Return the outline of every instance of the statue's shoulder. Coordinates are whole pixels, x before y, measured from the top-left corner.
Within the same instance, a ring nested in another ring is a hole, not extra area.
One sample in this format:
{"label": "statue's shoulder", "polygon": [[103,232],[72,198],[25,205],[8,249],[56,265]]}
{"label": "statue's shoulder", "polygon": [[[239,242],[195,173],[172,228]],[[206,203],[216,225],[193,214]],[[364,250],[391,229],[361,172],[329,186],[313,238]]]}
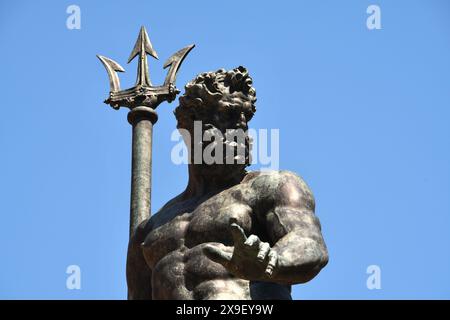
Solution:
{"label": "statue's shoulder", "polygon": [[280,184],[289,183],[297,184],[302,186],[308,188],[305,182],[302,177],[295,173],[291,171],[285,170],[265,170],[263,171],[252,171],[248,172],[243,181],[243,183],[250,183],[254,185],[259,185],[261,184],[266,187],[278,187]]}
{"label": "statue's shoulder", "polygon": [[267,170],[263,171],[253,171],[248,173],[242,182],[249,185],[257,193],[262,197],[271,199],[277,201],[282,201],[288,197],[300,197],[303,201],[308,203],[308,206],[315,207],[315,201],[311,190],[302,177],[292,171],[284,170]]}
{"label": "statue's shoulder", "polygon": [[161,225],[174,218],[179,213],[180,209],[178,208],[180,203],[181,203],[183,198],[183,194],[179,194],[179,195],[173,198],[164,204],[158,211],[151,215],[150,219],[148,219],[147,225],[147,229],[150,230],[155,228]]}

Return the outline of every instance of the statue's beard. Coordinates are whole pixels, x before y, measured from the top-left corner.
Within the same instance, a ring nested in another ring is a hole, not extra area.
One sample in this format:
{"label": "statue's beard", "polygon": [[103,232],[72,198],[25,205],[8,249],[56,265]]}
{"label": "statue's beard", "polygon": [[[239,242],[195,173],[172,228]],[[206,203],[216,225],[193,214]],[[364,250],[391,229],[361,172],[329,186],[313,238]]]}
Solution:
{"label": "statue's beard", "polygon": [[231,178],[236,176],[245,174],[245,168],[251,164],[251,139],[245,131],[239,130],[228,132],[232,135],[237,135],[230,137],[218,130],[217,128],[210,125],[208,129],[204,130],[204,141],[193,141],[195,148],[191,148],[190,153],[190,163],[194,165],[197,172],[203,175],[229,175]]}

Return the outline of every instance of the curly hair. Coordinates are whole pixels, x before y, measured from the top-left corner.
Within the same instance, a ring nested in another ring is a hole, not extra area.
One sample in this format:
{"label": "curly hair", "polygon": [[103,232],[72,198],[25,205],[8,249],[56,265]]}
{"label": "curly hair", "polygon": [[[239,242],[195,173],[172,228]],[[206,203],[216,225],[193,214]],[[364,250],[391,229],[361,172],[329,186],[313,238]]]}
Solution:
{"label": "curly hair", "polygon": [[253,116],[256,110],[254,103],[256,102],[256,92],[252,85],[252,78],[250,77],[246,68],[239,66],[240,67],[227,71],[224,69],[220,69],[215,72],[206,72],[199,75],[185,86],[185,93],[179,99],[179,106],[175,109],[174,113],[178,123],[176,128],[181,128],[189,130],[192,128],[194,121],[208,119],[208,116],[224,111],[228,108],[244,108],[246,120],[249,121]]}

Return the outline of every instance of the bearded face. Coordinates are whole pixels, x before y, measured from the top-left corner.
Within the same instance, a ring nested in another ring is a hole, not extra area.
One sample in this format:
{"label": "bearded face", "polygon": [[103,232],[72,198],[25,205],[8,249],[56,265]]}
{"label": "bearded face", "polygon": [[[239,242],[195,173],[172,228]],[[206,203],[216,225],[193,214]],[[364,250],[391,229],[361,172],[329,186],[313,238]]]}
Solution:
{"label": "bearded face", "polygon": [[174,111],[178,121],[178,126],[184,138],[190,152],[190,161],[204,174],[232,174],[244,172],[251,161],[250,154],[251,141],[247,133],[248,127],[248,122],[252,117],[255,111],[254,103],[256,99],[252,81],[245,68],[241,67],[229,71],[219,70],[217,72],[203,73],[185,86],[186,92],[180,99],[180,106]]}

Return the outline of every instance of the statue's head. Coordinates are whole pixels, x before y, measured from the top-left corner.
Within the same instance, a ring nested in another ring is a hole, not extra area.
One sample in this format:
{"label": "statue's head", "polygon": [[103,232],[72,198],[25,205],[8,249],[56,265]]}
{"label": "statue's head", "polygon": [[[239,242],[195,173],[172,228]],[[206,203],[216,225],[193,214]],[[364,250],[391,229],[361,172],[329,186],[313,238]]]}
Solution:
{"label": "statue's head", "polygon": [[[256,92],[252,85],[252,80],[245,68],[241,66],[229,71],[222,69],[215,72],[207,72],[199,75],[185,86],[185,93],[179,99],[179,105],[174,112],[178,122],[177,127],[181,132],[190,153],[190,162],[200,168],[203,174],[218,174],[242,172],[250,163],[250,148],[251,142],[247,133],[248,124],[255,112]],[[211,162],[211,155],[215,161]]]}

